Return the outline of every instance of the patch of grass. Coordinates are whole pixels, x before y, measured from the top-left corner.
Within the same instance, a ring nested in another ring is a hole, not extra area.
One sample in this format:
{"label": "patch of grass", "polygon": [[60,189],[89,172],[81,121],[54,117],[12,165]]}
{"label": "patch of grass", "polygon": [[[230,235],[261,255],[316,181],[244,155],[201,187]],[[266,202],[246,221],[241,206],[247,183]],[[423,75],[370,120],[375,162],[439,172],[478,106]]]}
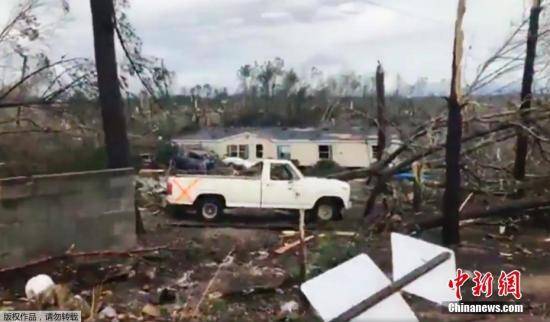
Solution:
{"label": "patch of grass", "polygon": [[215,315],[222,314],[228,311],[228,305],[226,301],[222,299],[214,299],[210,301],[209,310],[209,314]]}
{"label": "patch of grass", "polygon": [[308,254],[309,269],[308,278],[314,277],[325,271],[330,269],[355,256],[361,252],[361,248],[359,244],[356,240],[345,240],[338,238],[328,236],[324,238],[321,238],[317,247]]}

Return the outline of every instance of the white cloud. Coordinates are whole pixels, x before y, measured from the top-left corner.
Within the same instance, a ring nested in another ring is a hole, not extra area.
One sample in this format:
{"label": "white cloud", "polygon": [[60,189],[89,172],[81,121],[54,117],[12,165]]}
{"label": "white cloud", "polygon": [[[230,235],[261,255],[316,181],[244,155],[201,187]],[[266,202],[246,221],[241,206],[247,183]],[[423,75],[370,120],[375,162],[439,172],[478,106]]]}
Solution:
{"label": "white cloud", "polygon": [[276,20],[283,20],[288,19],[292,16],[287,12],[280,11],[278,12],[264,12],[260,15],[263,19]]}
{"label": "white cloud", "polygon": [[[145,53],[163,57],[167,66],[178,73],[178,86],[209,82],[218,85],[232,87],[237,82],[236,71],[241,65],[280,56],[285,60],[287,66],[299,71],[308,71],[313,64],[327,73],[353,69],[359,74],[373,73],[378,59],[382,60],[389,73],[399,73],[409,83],[424,75],[435,81],[449,76],[454,17],[456,13],[456,0],[221,0],[132,0],[129,18],[143,39]],[[467,76],[503,40],[510,29],[510,20],[518,21],[526,10],[522,1],[512,0],[469,0],[465,20],[466,43],[472,48],[467,52]],[[89,0],[71,1],[71,11],[69,19],[50,41],[52,53],[93,57],[93,44]],[[0,27],[6,18],[5,14],[18,0],[2,0],[0,4]],[[59,0],[45,0],[56,6]]]}

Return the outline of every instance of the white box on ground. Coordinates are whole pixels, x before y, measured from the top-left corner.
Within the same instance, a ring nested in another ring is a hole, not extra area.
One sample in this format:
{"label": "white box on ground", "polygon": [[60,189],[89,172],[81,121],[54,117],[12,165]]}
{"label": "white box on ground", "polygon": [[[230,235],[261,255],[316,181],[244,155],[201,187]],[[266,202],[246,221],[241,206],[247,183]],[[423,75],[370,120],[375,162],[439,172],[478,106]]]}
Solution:
{"label": "white box on ground", "polygon": [[[390,284],[390,280],[366,254],[361,254],[302,284],[301,289],[324,322],[331,320]],[[418,321],[414,313],[398,291],[351,321]]]}
{"label": "white box on ground", "polygon": [[448,284],[450,279],[454,278],[456,274],[456,264],[454,252],[450,249],[405,235],[397,233],[391,233],[393,280],[396,281],[436,256],[444,252],[451,252],[451,257],[447,260],[426,274],[420,277],[402,289],[407,292],[421,297],[438,304],[443,304],[443,302],[456,301],[453,289],[449,288]]}

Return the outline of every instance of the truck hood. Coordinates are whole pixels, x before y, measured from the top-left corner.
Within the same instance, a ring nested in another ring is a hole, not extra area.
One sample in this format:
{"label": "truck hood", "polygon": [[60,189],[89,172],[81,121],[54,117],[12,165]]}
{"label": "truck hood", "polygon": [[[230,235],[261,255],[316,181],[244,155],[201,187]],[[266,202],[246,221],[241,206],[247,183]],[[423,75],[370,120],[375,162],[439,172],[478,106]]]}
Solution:
{"label": "truck hood", "polygon": [[315,177],[304,177],[303,179],[306,183],[317,184],[324,187],[332,187],[346,191],[350,191],[350,187],[349,183],[340,180],[334,179],[323,178]]}

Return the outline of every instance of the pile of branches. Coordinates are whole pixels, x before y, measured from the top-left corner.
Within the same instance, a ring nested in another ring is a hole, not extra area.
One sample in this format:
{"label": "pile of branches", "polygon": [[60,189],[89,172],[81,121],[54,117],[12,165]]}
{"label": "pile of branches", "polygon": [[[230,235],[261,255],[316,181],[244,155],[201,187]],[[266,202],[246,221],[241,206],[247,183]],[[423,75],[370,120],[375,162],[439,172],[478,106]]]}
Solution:
{"label": "pile of branches", "polygon": [[[546,130],[550,119],[550,102],[542,102],[529,109],[529,115],[526,123],[516,105],[502,108],[497,112],[479,113],[480,110],[499,110],[476,101],[470,101],[465,112],[466,116],[463,122],[463,130],[461,158],[461,165],[463,181],[462,190],[466,193],[473,193],[477,195],[505,197],[513,197],[519,189],[528,190],[527,199],[519,201],[514,200],[498,209],[498,214],[508,214],[513,210],[518,210],[517,205],[523,205],[528,209],[541,207],[550,202],[550,195],[545,187],[540,184],[550,178],[550,174],[546,170],[550,164],[549,146],[550,140],[550,131]],[[395,175],[402,172],[411,171],[413,163],[419,162],[433,174],[441,173],[445,165],[444,151],[445,147],[446,117],[442,115],[433,118],[427,122],[418,126],[399,148],[385,153],[381,159],[367,168],[336,173],[329,177],[344,180],[368,177],[367,180],[375,183],[367,201],[364,213],[365,217],[371,214],[378,199],[393,179]],[[532,149],[529,159],[530,171],[525,180],[518,182],[513,178],[513,150],[518,130],[529,136]],[[429,183],[429,188],[440,189],[444,186],[441,182],[444,178]],[[476,213],[471,216],[477,217],[486,215]],[[470,215],[464,215],[462,219],[469,219]],[[431,228],[434,224],[427,224],[426,228]],[[487,214],[494,213],[487,210]]]}

